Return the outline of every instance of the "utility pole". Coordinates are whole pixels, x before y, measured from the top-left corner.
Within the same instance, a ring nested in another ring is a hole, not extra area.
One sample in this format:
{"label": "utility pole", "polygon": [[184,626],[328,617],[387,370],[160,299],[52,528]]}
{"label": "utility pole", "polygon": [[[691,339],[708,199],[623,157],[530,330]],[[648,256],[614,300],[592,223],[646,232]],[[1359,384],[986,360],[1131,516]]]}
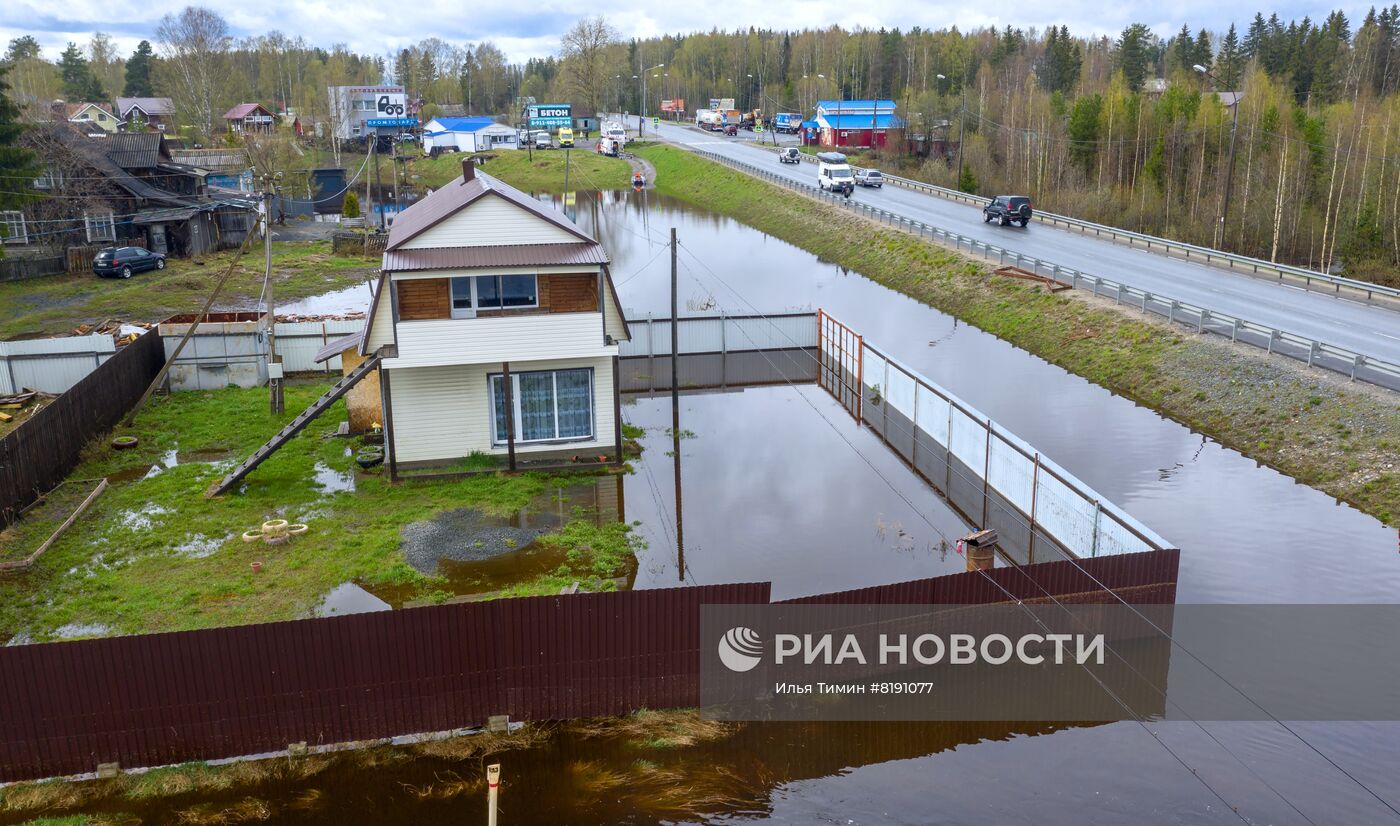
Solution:
{"label": "utility pole", "polygon": [[[379,137],[377,129],[372,139],[374,143],[373,155],[374,165],[374,189],[382,193],[382,182],[378,157],[378,151]],[[384,230],[384,216],[381,209],[377,222],[380,230]]]}
{"label": "utility pole", "polygon": [[564,185],[563,189],[566,194],[569,190],[568,186],[569,182],[570,158],[571,148],[564,148],[566,162],[565,165]]}
{"label": "utility pole", "polygon": [[[1231,202],[1231,195],[1236,153],[1236,142],[1239,106],[1240,102],[1238,92],[1233,92],[1235,97],[1231,104],[1232,122],[1230,137],[1230,144],[1227,163],[1227,174],[1224,192],[1218,211],[1218,218],[1213,236],[1213,247],[1220,249],[1224,248],[1226,222]],[[1221,84],[1220,80],[1203,65],[1197,64],[1192,67],[1211,80],[1219,93]]]}
{"label": "utility pole", "polygon": [[679,401],[678,336],[679,317],[678,310],[678,284],[677,261],[678,246],[675,226],[670,229],[671,263],[671,281],[670,285],[671,311],[671,387],[674,484],[676,503],[677,552],[678,579],[683,582],[685,577],[683,530],[681,460]]}
{"label": "utility pole", "polygon": [[275,331],[276,319],[273,291],[272,266],[272,213],[275,196],[273,190],[273,182],[271,176],[264,173],[264,219],[265,309],[268,320],[268,355],[270,410],[273,414],[281,414],[284,409],[281,373],[281,360],[276,351]]}
{"label": "utility pole", "polygon": [[966,105],[966,86],[967,82],[965,65],[961,82],[960,127],[960,133],[958,153],[959,166],[958,177],[955,186],[958,190],[962,190],[964,162],[965,125],[967,116]]}

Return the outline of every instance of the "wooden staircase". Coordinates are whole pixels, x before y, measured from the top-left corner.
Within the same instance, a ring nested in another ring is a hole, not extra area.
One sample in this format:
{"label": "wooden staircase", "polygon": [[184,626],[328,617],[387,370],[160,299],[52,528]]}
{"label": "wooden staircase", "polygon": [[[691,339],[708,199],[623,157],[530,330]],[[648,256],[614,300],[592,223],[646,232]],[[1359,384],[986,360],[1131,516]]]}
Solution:
{"label": "wooden staircase", "polygon": [[310,406],[284,427],[271,439],[260,447],[243,462],[219,482],[211,486],[205,493],[206,498],[212,498],[226,492],[238,483],[272,454],[300,432],[314,419],[320,415],[374,369],[378,367],[382,357],[377,351],[340,380]]}

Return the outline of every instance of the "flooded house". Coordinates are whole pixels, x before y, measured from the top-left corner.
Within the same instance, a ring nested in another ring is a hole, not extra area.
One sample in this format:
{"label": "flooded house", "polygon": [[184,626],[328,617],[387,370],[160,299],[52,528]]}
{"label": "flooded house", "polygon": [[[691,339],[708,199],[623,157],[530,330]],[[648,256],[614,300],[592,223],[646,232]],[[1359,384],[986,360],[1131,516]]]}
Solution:
{"label": "flooded house", "polygon": [[383,258],[382,271],[359,347],[361,356],[379,352],[382,413],[391,467],[431,466],[482,453],[535,462],[619,454],[621,442],[618,387],[618,343],[630,337],[608,268],[609,258],[601,244],[553,208],[475,169],[472,160],[463,161],[463,175],[409,208],[394,221]]}

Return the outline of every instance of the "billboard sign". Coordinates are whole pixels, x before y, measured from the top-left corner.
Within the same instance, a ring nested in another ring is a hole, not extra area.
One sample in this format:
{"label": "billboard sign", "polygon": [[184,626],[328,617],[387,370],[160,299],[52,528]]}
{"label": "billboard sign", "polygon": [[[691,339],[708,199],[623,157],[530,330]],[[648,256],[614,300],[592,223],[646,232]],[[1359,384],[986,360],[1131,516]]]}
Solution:
{"label": "billboard sign", "polygon": [[530,128],[546,128],[571,127],[573,121],[571,104],[534,104],[527,107],[527,120]]}
{"label": "billboard sign", "polygon": [[405,93],[382,93],[375,96],[375,117],[380,118],[402,118],[408,113]]}
{"label": "billboard sign", "polygon": [[663,113],[671,113],[684,112],[685,106],[683,99],[664,99],[660,101],[660,111]]}
{"label": "billboard sign", "polygon": [[368,127],[413,127],[418,125],[418,119],[411,117],[382,117],[367,119],[365,122]]}

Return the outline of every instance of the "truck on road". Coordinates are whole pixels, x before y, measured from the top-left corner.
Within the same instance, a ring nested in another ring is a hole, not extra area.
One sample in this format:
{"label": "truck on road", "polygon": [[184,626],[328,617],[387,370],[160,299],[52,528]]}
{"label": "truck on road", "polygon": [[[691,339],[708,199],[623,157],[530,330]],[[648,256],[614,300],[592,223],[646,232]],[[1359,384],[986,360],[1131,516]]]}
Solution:
{"label": "truck on road", "polygon": [[773,123],[773,128],[778,132],[793,134],[797,133],[801,127],[802,117],[800,113],[782,112],[774,114]]}

